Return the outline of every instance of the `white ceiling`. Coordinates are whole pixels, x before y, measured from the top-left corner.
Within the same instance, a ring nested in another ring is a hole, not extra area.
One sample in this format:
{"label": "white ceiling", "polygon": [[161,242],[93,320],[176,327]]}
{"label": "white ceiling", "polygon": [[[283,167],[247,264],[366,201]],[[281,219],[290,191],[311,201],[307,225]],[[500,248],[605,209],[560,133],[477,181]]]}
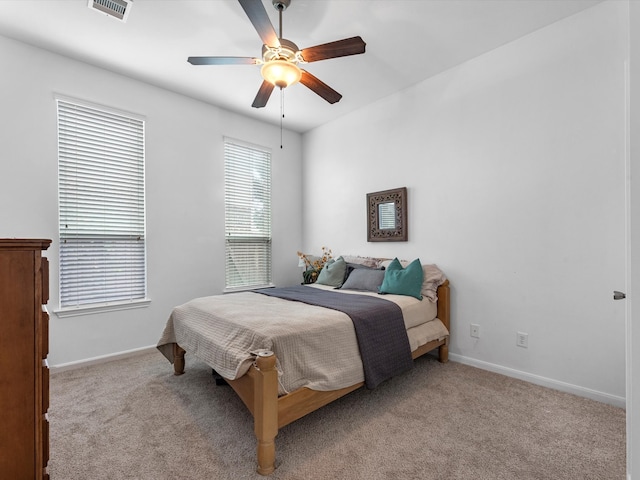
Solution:
{"label": "white ceiling", "polygon": [[[603,0],[293,0],[283,15],[283,35],[302,48],[359,35],[367,42],[366,54],[314,62],[303,67],[343,95],[339,103],[331,105],[299,83],[284,91],[285,128],[304,132],[423,80],[547,25],[597,4]],[[266,108],[254,109],[251,104],[262,81],[258,65],[220,66],[193,66],[186,62],[187,56],[261,56],[261,40],[238,2],[234,0],[135,0],[126,23],[89,9],[86,0],[0,0],[0,34],[101,67],[247,115],[280,125],[280,95],[276,88]],[[278,31],[278,13],[268,0],[262,0],[274,26]],[[9,66],[4,64],[3,75],[10,74]]]}

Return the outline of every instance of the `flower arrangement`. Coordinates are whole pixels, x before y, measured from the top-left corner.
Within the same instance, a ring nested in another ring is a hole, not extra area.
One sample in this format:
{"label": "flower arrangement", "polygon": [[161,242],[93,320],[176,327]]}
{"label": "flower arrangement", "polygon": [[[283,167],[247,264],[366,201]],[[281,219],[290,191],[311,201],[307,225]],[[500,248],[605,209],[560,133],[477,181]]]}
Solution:
{"label": "flower arrangement", "polygon": [[314,283],[317,279],[320,272],[326,263],[333,258],[331,249],[323,246],[322,249],[322,255],[318,257],[307,255],[299,251],[297,253],[300,260],[304,263],[305,269],[303,272],[303,279],[305,284]]}

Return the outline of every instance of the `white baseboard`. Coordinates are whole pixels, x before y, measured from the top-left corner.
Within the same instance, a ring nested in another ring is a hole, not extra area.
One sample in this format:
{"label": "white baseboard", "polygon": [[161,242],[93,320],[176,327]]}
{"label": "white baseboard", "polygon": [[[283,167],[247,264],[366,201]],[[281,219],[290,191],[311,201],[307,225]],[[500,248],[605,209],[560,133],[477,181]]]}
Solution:
{"label": "white baseboard", "polygon": [[535,384],[584,397],[621,408],[626,408],[626,399],[623,397],[616,396],[571,384],[528,373],[475,359],[456,354],[450,352],[449,355],[450,360],[497,373],[529,382]]}
{"label": "white baseboard", "polygon": [[156,345],[143,347],[126,351],[95,357],[67,363],[49,366],[50,372],[53,373],[80,368],[88,366],[112,361],[135,356],[156,351]]}

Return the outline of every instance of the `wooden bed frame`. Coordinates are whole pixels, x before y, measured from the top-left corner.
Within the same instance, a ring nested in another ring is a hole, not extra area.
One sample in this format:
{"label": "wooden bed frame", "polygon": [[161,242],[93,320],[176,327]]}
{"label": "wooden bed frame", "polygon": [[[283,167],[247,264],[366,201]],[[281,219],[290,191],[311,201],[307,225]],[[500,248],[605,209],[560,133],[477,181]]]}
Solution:
{"label": "wooden bed frame", "polygon": [[[253,365],[246,374],[235,380],[226,380],[242,400],[254,417],[254,429],[257,440],[257,472],[263,475],[270,475],[275,469],[275,438],[280,428],[363,386],[364,382],[333,391],[316,391],[304,387],[282,396],[278,397],[278,377],[276,367],[276,358],[274,352],[265,352],[257,357]],[[450,332],[450,290],[448,279],[438,290],[437,316]],[[445,364],[448,360],[448,348],[449,338],[441,340],[431,341],[412,352],[413,360],[437,348],[439,361]],[[174,344],[174,375],[180,375],[184,373],[185,362],[184,357],[186,352],[178,344]]]}

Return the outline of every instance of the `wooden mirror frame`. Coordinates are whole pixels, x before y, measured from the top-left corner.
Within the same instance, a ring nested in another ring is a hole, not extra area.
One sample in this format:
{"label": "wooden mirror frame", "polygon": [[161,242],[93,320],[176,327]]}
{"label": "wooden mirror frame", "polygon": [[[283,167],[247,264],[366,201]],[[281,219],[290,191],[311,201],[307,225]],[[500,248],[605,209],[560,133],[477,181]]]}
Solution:
{"label": "wooden mirror frame", "polygon": [[[407,191],[406,187],[399,188],[367,194],[367,242],[374,242],[407,241],[408,237],[407,228]],[[379,218],[378,205],[391,202],[395,203],[395,228],[391,229],[381,229],[379,226]]]}

